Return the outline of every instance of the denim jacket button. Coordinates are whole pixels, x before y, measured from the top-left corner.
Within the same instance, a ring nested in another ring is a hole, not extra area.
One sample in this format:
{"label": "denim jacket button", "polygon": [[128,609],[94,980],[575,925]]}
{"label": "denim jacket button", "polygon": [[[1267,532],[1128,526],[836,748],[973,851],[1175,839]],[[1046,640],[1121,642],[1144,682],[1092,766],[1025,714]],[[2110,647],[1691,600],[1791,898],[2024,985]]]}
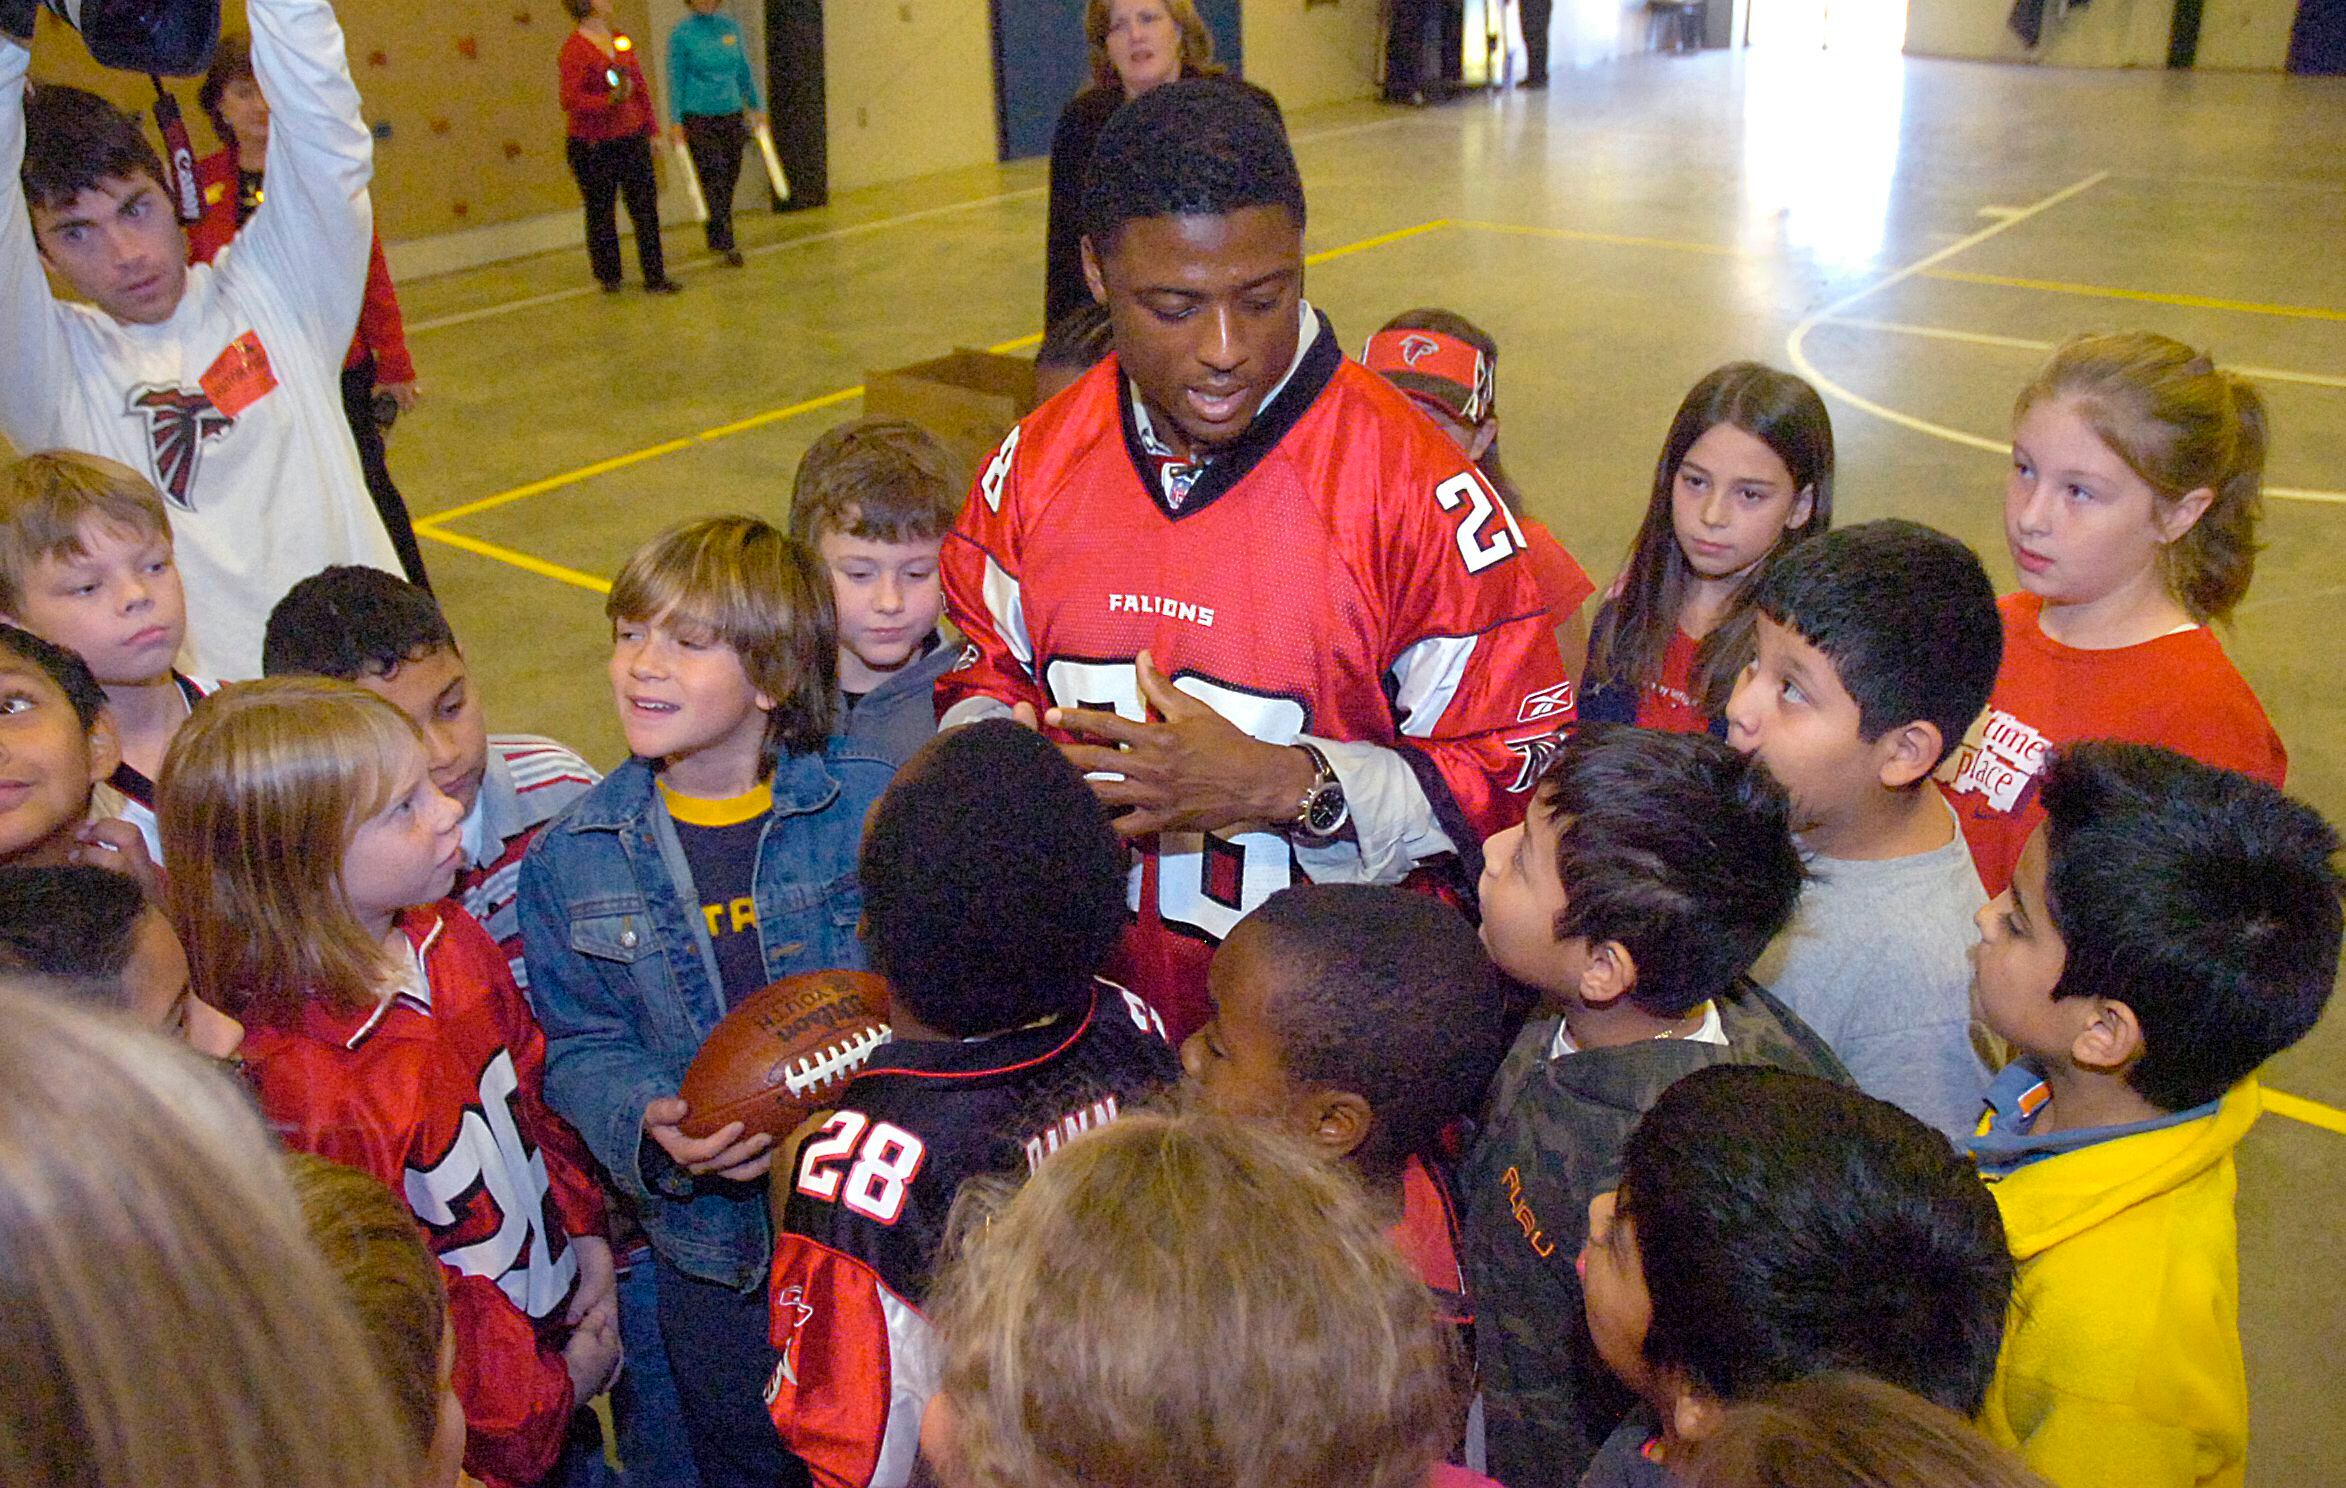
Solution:
{"label": "denim jacket button", "polygon": [[632,928],[626,928],[619,937],[619,944],[625,949],[632,949],[638,944],[638,933]]}

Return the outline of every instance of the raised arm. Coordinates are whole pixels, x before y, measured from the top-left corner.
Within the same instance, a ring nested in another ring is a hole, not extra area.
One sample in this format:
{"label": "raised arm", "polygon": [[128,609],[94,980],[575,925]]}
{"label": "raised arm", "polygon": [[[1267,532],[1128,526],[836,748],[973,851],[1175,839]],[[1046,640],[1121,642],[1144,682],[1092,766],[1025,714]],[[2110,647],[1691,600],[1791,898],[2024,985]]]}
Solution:
{"label": "raised arm", "polygon": [[30,53],[16,38],[0,35],[0,431],[20,450],[44,448],[59,442],[53,431],[59,388],[71,375],[70,351],[40,258],[20,180],[25,148],[24,102]]}
{"label": "raised arm", "polygon": [[286,301],[337,366],[354,331],[365,290],[373,227],[369,187],[373,164],[372,138],[362,118],[360,97],[348,69],[343,33],[327,0],[250,0],[254,73],[272,111],[266,199],[240,233],[224,264],[231,277],[257,276]]}

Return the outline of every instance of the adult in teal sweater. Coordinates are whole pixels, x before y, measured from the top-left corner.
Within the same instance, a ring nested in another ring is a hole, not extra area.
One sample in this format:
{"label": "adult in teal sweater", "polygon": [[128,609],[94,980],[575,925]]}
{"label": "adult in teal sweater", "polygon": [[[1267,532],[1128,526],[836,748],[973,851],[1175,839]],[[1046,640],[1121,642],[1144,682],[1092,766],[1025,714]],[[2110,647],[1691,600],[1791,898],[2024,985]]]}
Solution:
{"label": "adult in teal sweater", "polygon": [[718,13],[724,0],[687,0],[690,13],[674,28],[668,43],[669,98],[677,135],[687,146],[709,210],[705,231],[708,248],[734,267],[742,267],[745,259],[735,246],[732,218],[733,197],[751,128],[765,122],[758,87],[740,27],[729,17]]}

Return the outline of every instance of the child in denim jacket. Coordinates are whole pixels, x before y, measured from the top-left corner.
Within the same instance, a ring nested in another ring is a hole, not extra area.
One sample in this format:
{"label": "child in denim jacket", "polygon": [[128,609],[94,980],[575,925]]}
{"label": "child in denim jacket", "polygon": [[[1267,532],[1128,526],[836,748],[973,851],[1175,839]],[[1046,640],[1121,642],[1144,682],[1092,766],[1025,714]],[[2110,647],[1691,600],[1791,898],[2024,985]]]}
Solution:
{"label": "child in denim jacket", "polygon": [[676,1094],[694,1053],[728,1008],[773,980],[805,970],[861,966],[856,858],[864,815],[892,775],[890,764],[830,738],[837,640],[829,583],[811,556],[766,522],[739,516],[691,521],[654,539],[619,574],[606,607],[615,631],[610,681],[632,757],[543,831],[522,865],[520,908],[533,998],[548,1038],[546,1097],[577,1129],[640,1214],[655,1251],[659,1316],[702,1484],[804,1482],[803,1469],[782,1450],[759,1401],[772,1367],[763,1285],[773,1247],[761,1190],[772,1142],[733,1123],[701,1140],[682,1134],[688,1107]]}

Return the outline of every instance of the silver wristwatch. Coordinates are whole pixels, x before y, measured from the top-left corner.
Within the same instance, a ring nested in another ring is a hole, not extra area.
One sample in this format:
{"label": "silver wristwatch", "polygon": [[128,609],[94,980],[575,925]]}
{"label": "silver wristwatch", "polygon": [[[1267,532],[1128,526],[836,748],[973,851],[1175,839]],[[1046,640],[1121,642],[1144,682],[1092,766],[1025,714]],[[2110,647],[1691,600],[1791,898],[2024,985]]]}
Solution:
{"label": "silver wristwatch", "polygon": [[1315,844],[1331,841],[1341,833],[1349,821],[1349,806],[1343,787],[1325,754],[1313,744],[1299,741],[1296,746],[1305,752],[1315,768],[1315,779],[1302,797],[1289,831],[1296,837]]}

